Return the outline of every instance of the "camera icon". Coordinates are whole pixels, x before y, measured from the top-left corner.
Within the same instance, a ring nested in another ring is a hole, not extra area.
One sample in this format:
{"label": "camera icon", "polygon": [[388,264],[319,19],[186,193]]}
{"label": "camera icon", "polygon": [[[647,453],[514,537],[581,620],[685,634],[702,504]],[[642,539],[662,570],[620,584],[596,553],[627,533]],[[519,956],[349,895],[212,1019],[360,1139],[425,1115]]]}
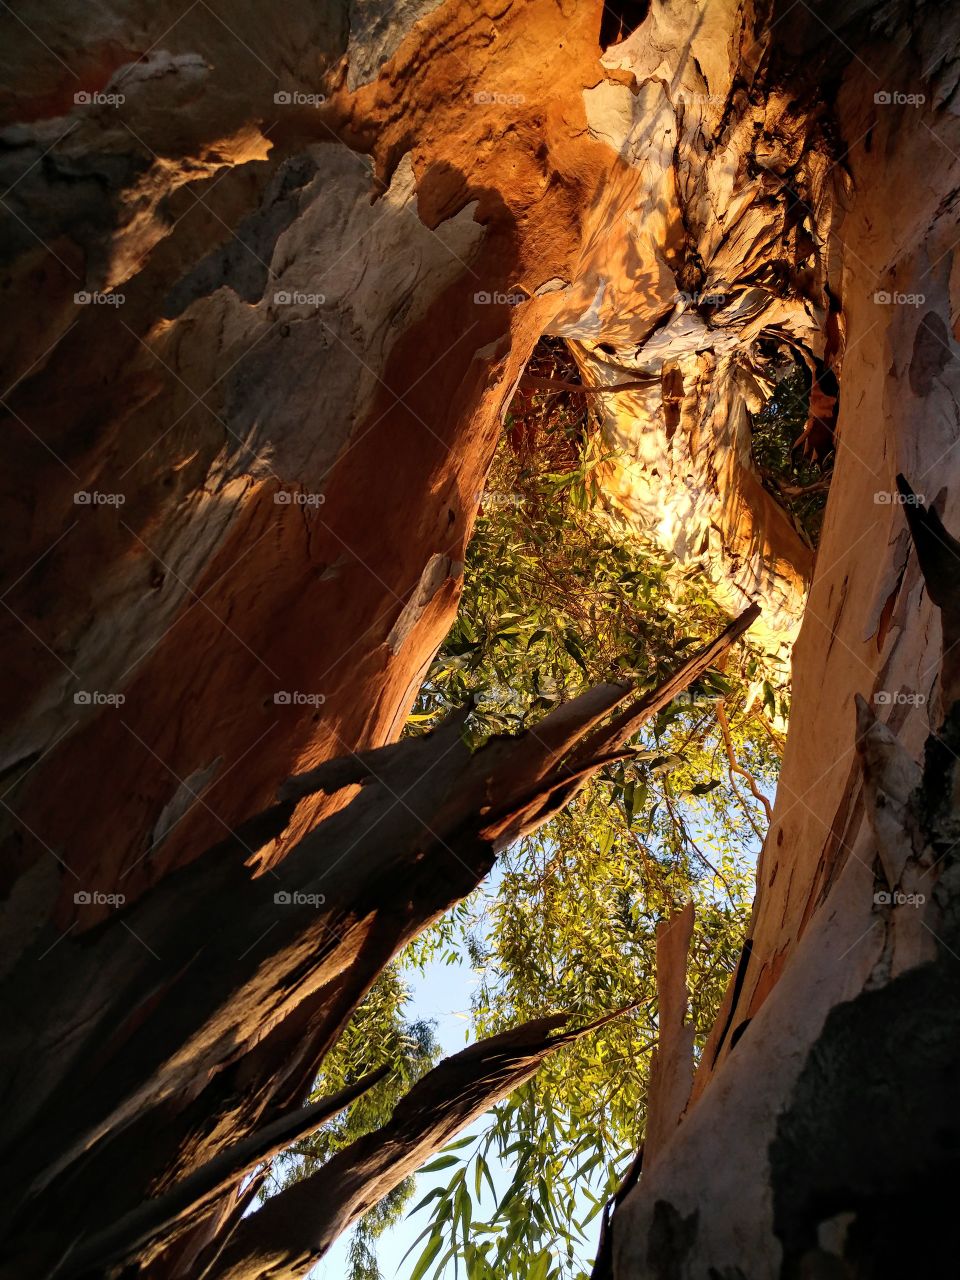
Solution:
{"label": "camera icon", "polygon": [[290,293],[286,291],[276,291],[273,300],[275,305],[287,305],[291,303],[292,299]]}
{"label": "camera icon", "polygon": [[91,692],[81,690],[76,692],[75,692],[73,700],[76,705],[91,705],[92,701]]}
{"label": "camera icon", "polygon": [[874,703],[877,705],[890,705],[892,701],[892,696],[890,692],[881,690],[874,694]]}
{"label": "camera icon", "polygon": [[289,105],[292,101],[292,94],[288,91],[276,91],[273,97],[274,103],[278,105]]}
{"label": "camera icon", "polygon": [[74,101],[76,105],[89,105],[92,101],[92,95],[86,91],[77,91],[74,96]]}
{"label": "camera icon", "polygon": [[90,891],[81,890],[74,893],[73,900],[76,905],[88,905],[91,903],[92,899]]}
{"label": "camera icon", "polygon": [[890,293],[886,291],[876,291],[873,296],[874,303],[880,305],[890,305],[892,301],[892,298]]}
{"label": "camera icon", "polygon": [[88,305],[92,300],[90,292],[84,291],[79,291],[74,294],[74,303],[77,305]]}
{"label": "camera icon", "polygon": [[874,95],[874,103],[880,105],[889,105],[892,100],[891,93],[888,91],[877,91]]}
{"label": "camera icon", "polygon": [[274,503],[278,505],[290,505],[292,501],[292,496],[289,491],[279,490],[274,495]]}
{"label": "camera icon", "polygon": [[92,494],[88,491],[76,491],[73,497],[74,505],[92,505]]}
{"label": "camera icon", "polygon": [[893,895],[887,891],[879,891],[874,894],[873,900],[876,905],[891,905],[893,901]]}
{"label": "camera icon", "polygon": [[479,291],[474,294],[474,303],[480,305],[489,304],[493,301],[490,293],[486,291]]}
{"label": "camera icon", "polygon": [[292,901],[291,894],[287,891],[281,890],[274,893],[274,903],[278,905],[289,905]]}
{"label": "camera icon", "polygon": [[292,701],[292,696],[290,692],[284,691],[279,691],[274,694],[273,702],[277,705],[290,705]]}

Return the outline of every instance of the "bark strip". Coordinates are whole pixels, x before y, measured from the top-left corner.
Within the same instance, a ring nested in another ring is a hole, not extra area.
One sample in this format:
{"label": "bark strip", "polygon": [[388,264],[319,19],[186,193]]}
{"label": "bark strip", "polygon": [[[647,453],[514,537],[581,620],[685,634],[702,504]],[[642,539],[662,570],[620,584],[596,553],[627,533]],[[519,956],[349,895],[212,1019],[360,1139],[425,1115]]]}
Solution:
{"label": "bark strip", "polygon": [[311,1176],[272,1198],[255,1214],[242,1221],[218,1260],[204,1272],[202,1280],[296,1280],[320,1259],[343,1231],[471,1122],[534,1075],[548,1055],[636,1007],[616,1011],[574,1031],[565,1031],[573,1015],[565,1013],[540,1018],[482,1041],[444,1060],[409,1091],[384,1127],[355,1141]]}
{"label": "bark strip", "polygon": [[228,1192],[259,1164],[270,1159],[299,1140],[314,1132],[344,1110],[389,1074],[390,1066],[384,1066],[366,1075],[354,1084],[267,1125],[221,1153],[159,1198],[148,1201],[104,1232],[88,1241],[77,1251],[63,1277],[77,1277],[125,1259],[162,1233],[171,1241],[217,1198]]}
{"label": "bark strip", "polygon": [[[44,937],[4,984],[15,1030],[0,1052],[0,1086],[19,1099],[5,1150],[7,1168],[17,1171],[2,1202],[7,1219],[19,1217],[26,1256],[33,1254],[45,1205],[75,1204],[78,1185],[88,1186],[112,1167],[110,1146],[125,1134],[133,1171],[151,1159],[132,1138],[162,1114],[164,1128],[207,1089],[211,1096],[203,1127],[220,1141],[197,1148],[208,1159],[262,1125],[269,1082],[256,1076],[239,1098],[227,1075],[311,1001],[309,1045],[314,1070],[379,972],[409,940],[478,885],[503,847],[556,814],[603,764],[617,757],[643,724],[716,661],[758,616],[754,605],[656,687],[633,699],[606,724],[608,714],[631,696],[630,685],[603,685],[563,705],[519,737],[495,737],[474,754],[462,740],[463,713],[451,717],[436,731],[290,781],[281,804],[245,823],[244,831],[277,829],[293,796],[361,781],[360,793],[300,841],[274,873],[253,878],[231,837],[94,930],[56,943]],[[78,1204],[76,1222],[64,1215],[65,1243],[108,1226]],[[149,1004],[152,1012],[144,1024],[139,1011]]]}

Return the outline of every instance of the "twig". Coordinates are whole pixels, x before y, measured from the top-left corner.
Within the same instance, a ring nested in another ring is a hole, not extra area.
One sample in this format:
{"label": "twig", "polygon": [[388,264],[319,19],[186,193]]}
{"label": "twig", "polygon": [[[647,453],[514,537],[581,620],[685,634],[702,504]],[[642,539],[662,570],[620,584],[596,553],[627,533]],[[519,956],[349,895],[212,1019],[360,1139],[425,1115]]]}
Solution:
{"label": "twig", "polygon": [[717,718],[723,737],[731,774],[735,773],[744,778],[750,790],[754,796],[762,805],[766,814],[768,824],[772,824],[773,817],[772,808],[768,800],[759,787],[752,775],[737,762],[722,699],[718,699],[716,703]]}
{"label": "twig", "polygon": [[832,479],[832,471],[816,481],[806,485],[790,485],[781,483],[780,487],[783,493],[791,497],[795,497],[828,490]]}
{"label": "twig", "polygon": [[676,812],[671,801],[669,781],[665,779],[662,794],[672,820],[684,840],[719,881],[724,885],[729,901],[733,904],[734,896],[729,882],[716,866],[708,859],[691,835],[684,821]]}
{"label": "twig", "polygon": [[755,719],[762,727],[774,746],[779,756],[782,757],[785,747],[785,738],[774,729],[767,720],[761,709],[754,707],[750,713],[751,717]]}

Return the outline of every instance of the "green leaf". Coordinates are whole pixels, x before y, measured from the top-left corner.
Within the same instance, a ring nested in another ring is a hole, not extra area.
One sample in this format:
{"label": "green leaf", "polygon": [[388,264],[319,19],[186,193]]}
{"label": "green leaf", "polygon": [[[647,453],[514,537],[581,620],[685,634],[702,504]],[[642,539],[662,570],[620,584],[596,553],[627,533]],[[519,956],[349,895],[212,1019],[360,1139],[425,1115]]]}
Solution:
{"label": "green leaf", "polygon": [[551,1256],[548,1251],[543,1251],[534,1259],[527,1274],[527,1280],[546,1280],[549,1273],[551,1262]]}
{"label": "green leaf", "polygon": [[435,1187],[420,1201],[413,1208],[408,1211],[409,1216],[414,1215],[429,1203],[435,1199],[444,1195],[445,1188],[441,1187]]}
{"label": "green leaf", "polygon": [[443,1234],[435,1232],[431,1237],[424,1251],[420,1256],[410,1276],[410,1280],[421,1280],[443,1247],[444,1239]]}
{"label": "green leaf", "polygon": [[443,1155],[420,1169],[419,1174],[425,1174],[435,1172],[459,1163],[459,1158],[452,1155]]}
{"label": "green leaf", "polygon": [[[446,1153],[471,1145],[477,1141],[477,1135],[468,1135],[447,1144],[442,1151]],[[454,960],[458,959],[457,953],[452,952],[450,957]]]}

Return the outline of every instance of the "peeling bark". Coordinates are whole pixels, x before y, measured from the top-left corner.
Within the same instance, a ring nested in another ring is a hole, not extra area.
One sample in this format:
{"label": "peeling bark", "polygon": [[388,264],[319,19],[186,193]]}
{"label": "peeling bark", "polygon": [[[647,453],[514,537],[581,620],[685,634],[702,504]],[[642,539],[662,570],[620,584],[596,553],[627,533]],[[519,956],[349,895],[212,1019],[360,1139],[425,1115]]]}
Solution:
{"label": "peeling bark", "polygon": [[339,1234],[457,1133],[533,1075],[548,1055],[606,1022],[612,1015],[574,1031],[565,1031],[571,1016],[562,1014],[540,1019],[480,1042],[451,1057],[429,1073],[400,1101],[387,1125],[345,1148],[314,1174],[268,1201],[257,1213],[240,1224],[220,1258],[204,1274],[204,1280],[297,1280],[326,1252]]}
{"label": "peeling bark", "polygon": [[[19,1275],[39,1275],[58,1242],[52,1235],[41,1258],[32,1257],[35,1226],[71,1190],[77,1209],[60,1217],[66,1244],[74,1231],[86,1235],[109,1207],[91,1194],[91,1170],[116,1161],[115,1143],[138,1135],[160,1116],[175,1136],[192,1117],[190,1103],[197,1103],[209,1126],[217,1078],[233,1081],[229,1133],[262,1123],[255,1109],[242,1118],[235,1091],[263,1044],[315,996],[325,1014],[311,1040],[314,1070],[350,1012],[390,958],[424,926],[472,890],[490,868],[498,851],[557,812],[602,764],[625,757],[625,744],[646,722],[709,667],[747,630],[759,611],[753,606],[652,691],[631,699],[631,685],[600,686],[559,707],[520,738],[494,738],[472,756],[462,737],[464,714],[453,716],[437,732],[319,768],[286,784],[283,800],[100,927],[52,947],[46,938],[7,980],[5,997],[19,1028],[0,1058],[5,1095],[19,1099],[4,1147],[12,1179],[5,1194],[8,1231],[20,1244]],[[236,856],[237,848],[277,833],[302,795],[353,788],[361,782],[359,793],[300,842],[274,872],[254,877]],[[48,1043],[40,1063],[26,1060],[27,1045]],[[86,1100],[80,1113],[74,1103],[79,1090]]]}
{"label": "peeling bark", "polygon": [[[2,1206],[19,1280],[117,1218],[296,1106],[367,982],[416,929],[477,882],[497,845],[551,814],[623,739],[596,727],[619,695],[601,690],[549,722],[564,774],[529,741],[486,757],[500,782],[521,757],[530,790],[499,809],[475,774],[475,809],[445,803],[459,748],[390,743],[457,604],[458,572],[503,413],[542,332],[567,338],[617,456],[604,477],[610,508],[688,565],[702,567],[733,611],[764,595],[764,644],[784,651],[796,632],[793,714],[749,938],[680,1125],[615,1213],[614,1254],[618,1276],[934,1273],[955,1165],[955,931],[956,553],[959,356],[957,17],[954,6],[654,0],[622,31],[589,0],[427,1],[383,9],[293,0],[270,22],[259,7],[20,3],[2,41],[5,329],[2,612],[4,947],[13,1034],[4,1103],[12,1138]],[[788,351],[808,366],[814,388],[803,447],[838,446],[817,562],[751,463],[748,426]],[[354,839],[402,911],[328,863]],[[155,1269],[157,1280],[186,1276],[235,1205]],[[309,892],[323,875],[324,907],[279,914],[270,887]],[[123,917],[74,895],[124,893]],[[924,512],[896,501],[898,473],[924,498]],[[424,839],[404,804],[428,814],[441,842]],[[118,307],[72,301],[94,291],[124,295]],[[123,93],[121,105],[86,103],[76,93]],[[77,492],[123,496],[124,504],[76,503]],[[388,813],[396,861],[373,828]],[[883,722],[853,712],[859,692]]]}

